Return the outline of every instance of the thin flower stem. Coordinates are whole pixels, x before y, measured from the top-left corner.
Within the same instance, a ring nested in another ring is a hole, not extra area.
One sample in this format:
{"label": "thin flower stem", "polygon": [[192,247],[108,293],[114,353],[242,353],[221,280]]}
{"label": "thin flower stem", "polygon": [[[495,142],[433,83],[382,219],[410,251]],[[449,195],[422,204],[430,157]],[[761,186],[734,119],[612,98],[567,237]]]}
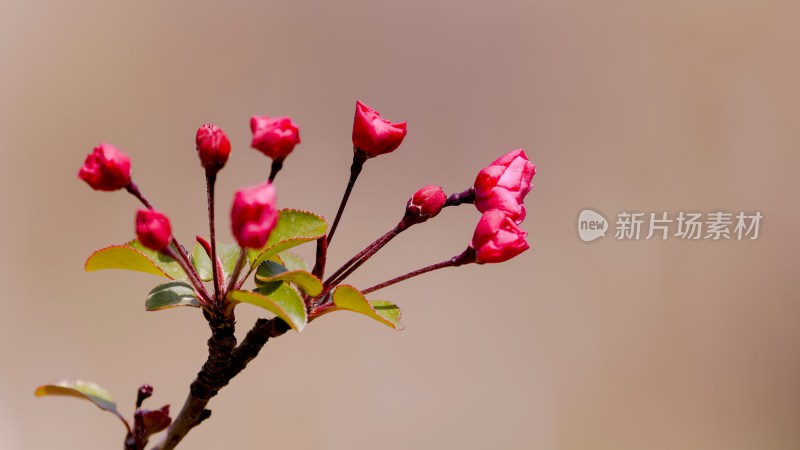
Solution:
{"label": "thin flower stem", "polygon": [[470,188],[462,192],[454,194],[448,197],[443,207],[452,206],[457,206],[464,203],[474,203],[476,196],[475,187],[470,187]]}
{"label": "thin flower stem", "polygon": [[330,245],[346,205],[355,183],[363,167],[364,162],[367,160],[367,154],[357,148],[354,152],[353,160],[350,171],[350,177],[341,202],[327,238],[327,244]]}
{"label": "thin flower stem", "polygon": [[145,207],[151,210],[155,208],[150,203],[141,193],[137,185],[132,181],[126,186],[126,190],[139,200]]}
{"label": "thin flower stem", "polygon": [[212,273],[214,292],[214,302],[221,302],[220,296],[221,286],[220,274],[218,273],[217,260],[217,251],[215,235],[215,201],[214,194],[216,177],[216,173],[206,171],[207,191],[208,215],[210,238],[212,269]]}
{"label": "thin flower stem", "polygon": [[176,249],[180,249],[180,245],[173,238],[172,245],[167,247],[164,251],[164,253],[171,257],[181,265],[182,269],[187,273],[190,282],[198,293],[203,297],[203,303],[209,304],[213,303],[200,279],[192,269],[191,271],[191,265],[184,260]]}
{"label": "thin flower stem", "polygon": [[[182,266],[191,280],[193,280],[193,284],[196,283],[196,288],[208,298],[208,294],[200,278],[193,265],[192,265],[184,248],[173,235],[171,243],[173,244],[180,258],[173,256],[173,259],[183,263]],[[151,210],[155,209],[152,205],[143,195],[136,184],[132,181],[124,188],[135,197],[147,208]]]}
{"label": "thin flower stem", "polygon": [[327,259],[327,247],[328,243],[327,239],[327,235],[324,235],[318,239],[317,239],[315,264],[312,270],[312,274],[321,280],[323,278]]}
{"label": "thin flower stem", "polygon": [[283,158],[279,158],[281,159],[276,159],[272,161],[270,173],[268,180],[271,184],[273,182],[278,172],[282,169],[283,165]]}
{"label": "thin flower stem", "polygon": [[229,292],[235,288],[239,277],[243,268],[246,258],[247,252],[245,248],[240,248],[240,252],[238,257],[233,271],[230,277],[228,285],[225,293]]}
{"label": "thin flower stem", "polygon": [[184,270],[188,270],[187,274],[194,277],[199,281],[200,278],[196,271],[191,263],[187,253],[183,246],[176,239],[173,235],[171,242],[177,250],[179,258],[174,256],[174,259],[182,261],[185,265]]}
{"label": "thin flower stem", "polygon": [[475,261],[474,249],[468,248],[464,252],[445,261],[427,266],[400,276],[381,283],[366,289],[360,291],[365,295],[378,290],[408,279],[428,272],[447,267],[456,267],[461,265],[470,263]]}
{"label": "thin flower stem", "polygon": [[365,262],[384,246],[401,232],[405,230],[408,226],[403,220],[399,224],[376,240],[352,258],[327,279],[324,283],[326,289],[321,296],[323,297],[333,287],[339,284]]}

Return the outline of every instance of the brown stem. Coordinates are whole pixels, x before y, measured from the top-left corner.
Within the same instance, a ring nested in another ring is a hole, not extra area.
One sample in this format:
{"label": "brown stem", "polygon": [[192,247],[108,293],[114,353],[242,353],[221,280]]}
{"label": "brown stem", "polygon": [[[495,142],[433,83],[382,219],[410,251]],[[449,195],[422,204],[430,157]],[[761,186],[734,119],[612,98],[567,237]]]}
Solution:
{"label": "brown stem", "polygon": [[236,338],[234,334],[234,320],[216,320],[213,316],[206,314],[213,332],[208,342],[209,355],[207,360],[190,386],[190,392],[181,410],[167,430],[167,434],[161,442],[155,446],[152,450],[166,450],[173,449],[188,433],[192,428],[198,425],[211,414],[206,408],[208,403],[229,380],[226,376],[226,369],[230,360],[232,352],[236,345]]}
{"label": "brown stem", "polygon": [[364,295],[419,275],[435,270],[447,267],[455,267],[475,261],[475,255],[474,250],[470,247],[462,253],[448,260],[427,266],[381,283],[366,289],[360,290]]}
{"label": "brown stem", "polygon": [[233,378],[245,368],[249,362],[255,358],[269,339],[278,337],[290,330],[290,326],[286,322],[281,319],[276,317],[271,319],[258,319],[253,327],[245,337],[241,344],[234,349],[231,356],[231,360],[226,373],[229,378]]}
{"label": "brown stem", "polygon": [[211,411],[206,408],[210,400],[254,359],[268,340],[280,336],[291,328],[280,317],[272,319],[259,319],[240,344],[236,347],[236,339],[233,333],[235,324],[232,319],[216,323],[210,319],[212,335],[208,342],[209,352],[208,359],[190,386],[190,392],[181,410],[168,429],[166,435],[161,442],[154,446],[151,450],[173,450],[188,433],[192,429],[210,416]]}
{"label": "brown stem", "polygon": [[[199,291],[208,296],[204,286],[201,281],[193,265],[192,265],[184,248],[173,235],[172,239],[172,243],[176,249],[180,258],[175,258],[180,264],[180,260],[184,261],[184,269],[189,277],[191,279],[197,282]],[[125,187],[128,192],[138,199],[145,207],[151,210],[155,210],[153,206],[143,195],[136,184],[132,181]]]}
{"label": "brown stem", "polygon": [[212,262],[212,276],[214,291],[214,301],[218,303],[221,302],[220,294],[221,290],[221,282],[220,278],[221,274],[218,272],[217,261],[217,251],[215,233],[215,205],[214,192],[216,177],[216,172],[206,171],[208,215],[210,238],[211,253],[210,258]]}
{"label": "brown stem", "polygon": [[129,181],[131,182],[124,188],[135,197],[147,208],[152,210],[154,208],[150,202],[142,195],[137,185],[133,181]]}
{"label": "brown stem", "polygon": [[453,194],[448,197],[443,207],[453,206],[457,206],[464,203],[474,203],[476,196],[476,192],[474,187],[470,187],[470,188],[462,192]]}
{"label": "brown stem", "polygon": [[343,281],[351,274],[401,232],[405,230],[408,226],[403,220],[398,225],[379,238],[346,263],[333,274],[324,283],[325,291],[318,297],[323,298],[330,290]]}
{"label": "brown stem", "polygon": [[327,242],[329,246],[333,237],[355,183],[363,167],[364,162],[369,158],[366,153],[358,149],[354,149],[354,154],[350,172],[350,177],[344,194],[339,207],[335,218],[328,235]]}
{"label": "brown stem", "polygon": [[271,165],[270,173],[268,179],[268,180],[271,184],[274,180],[278,172],[282,169],[283,165],[283,159],[284,158],[274,159]]}
{"label": "brown stem", "polygon": [[202,303],[211,304],[212,302],[201,280],[188,260],[185,254],[181,254],[181,248],[179,243],[178,243],[173,236],[171,246],[168,246],[163,252],[175,260],[182,268],[189,278],[190,283],[203,299]]}
{"label": "brown stem", "polygon": [[247,253],[246,249],[242,247],[237,258],[234,268],[233,272],[231,273],[229,282],[225,292],[226,294],[235,288],[237,284],[240,275],[245,263]]}
{"label": "brown stem", "polygon": [[317,239],[316,247],[315,264],[312,270],[312,274],[321,280],[324,275],[327,257],[327,247],[328,243],[327,239],[327,235],[323,235],[321,238]]}

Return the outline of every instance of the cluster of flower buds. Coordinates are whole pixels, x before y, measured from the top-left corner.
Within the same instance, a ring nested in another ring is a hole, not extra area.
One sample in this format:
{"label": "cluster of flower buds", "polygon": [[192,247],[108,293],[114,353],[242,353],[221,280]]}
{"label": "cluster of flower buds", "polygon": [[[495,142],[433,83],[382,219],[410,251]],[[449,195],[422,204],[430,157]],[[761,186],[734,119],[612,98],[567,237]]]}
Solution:
{"label": "cluster of flower buds", "polygon": [[[407,202],[403,218],[398,225],[354,257],[325,281],[326,292],[333,288],[393,238],[410,226],[422,223],[436,216],[446,207],[472,202],[482,214],[469,245],[463,254],[421,270],[425,271],[470,263],[495,263],[505,261],[528,249],[527,233],[518,227],[527,215],[523,200],[532,187],[531,182],[537,167],[530,162],[522,149],[517,149],[497,159],[479,172],[472,187],[463,192],[448,197],[440,186],[428,185],[418,190]],[[250,121],[252,136],[251,147],[272,159],[272,169],[267,182],[251,187],[241,189],[235,193],[230,214],[232,233],[242,250],[263,248],[278,220],[275,190],[272,183],[283,162],[300,142],[299,129],[289,117],[253,116]],[[168,217],[148,203],[131,179],[129,157],[109,144],[99,144],[87,158],[78,175],[96,190],[112,191],[124,188],[141,200],[146,208],[138,211],[136,218],[136,234],[142,245],[154,250],[167,253],[183,265],[200,296],[210,302],[223,301],[224,297],[217,273],[219,266],[214,263],[215,297],[204,293],[202,284],[190,264],[184,249],[174,238]],[[350,179],[335,219],[328,233],[318,244],[318,259],[313,274],[321,278],[324,271],[325,256],[351,191],[364,164],[368,159],[392,152],[400,146],[407,134],[407,122],[394,123],[382,117],[379,112],[357,100],[352,132],[353,156]],[[231,151],[230,141],[222,129],[212,124],[204,124],[197,130],[195,141],[198,157],[206,172],[209,200],[209,224],[211,228],[211,243],[202,240],[211,260],[217,261],[214,227],[214,183],[217,174],[226,164]],[[403,279],[399,278],[368,288],[367,292]]]}
{"label": "cluster of flower buds", "polygon": [[526,212],[523,202],[525,197],[532,188],[531,181],[536,172],[536,166],[530,162],[522,149],[517,149],[502,156],[480,171],[474,183],[475,206],[483,215],[476,228],[471,245],[476,251],[476,261],[480,263],[491,262],[504,262],[529,248],[526,239],[527,234],[517,226],[525,219]]}

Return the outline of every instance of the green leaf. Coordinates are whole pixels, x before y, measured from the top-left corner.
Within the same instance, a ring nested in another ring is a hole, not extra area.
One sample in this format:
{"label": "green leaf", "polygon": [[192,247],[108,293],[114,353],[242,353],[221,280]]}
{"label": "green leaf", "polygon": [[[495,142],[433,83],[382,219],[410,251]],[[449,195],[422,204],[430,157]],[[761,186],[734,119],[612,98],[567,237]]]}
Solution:
{"label": "green leaf", "polygon": [[327,221],[322,217],[312,213],[298,210],[282,209],[279,214],[277,225],[272,231],[266,245],[260,249],[251,249],[248,256],[252,267],[256,267],[274,255],[301,244],[318,239],[324,235],[327,229]]}
{"label": "green leaf", "polygon": [[115,245],[95,251],[87,260],[85,264],[85,270],[89,272],[106,269],[119,269],[143,272],[174,279],[186,280],[187,276],[178,262],[166,255],[146,248],[136,240],[124,245]]}
{"label": "green leaf", "polygon": [[309,271],[309,266],[305,260],[296,254],[288,251],[284,251],[277,255],[279,257],[286,269],[290,271],[297,270]]}
{"label": "green leaf", "polygon": [[114,400],[109,392],[94,383],[78,380],[63,380],[56,383],[39,386],[35,392],[35,397],[52,396],[72,396],[90,401],[102,410],[107,411],[115,415],[128,427],[127,421],[121,415],[118,411]]}
{"label": "green leaf", "polygon": [[156,311],[179,306],[185,306],[200,307],[200,303],[192,286],[187,283],[180,281],[171,281],[157,286],[151,290],[146,299],[146,311]]}
{"label": "green leaf", "polygon": [[294,329],[298,332],[302,331],[306,325],[308,319],[305,304],[297,291],[292,287],[284,283],[268,295],[263,295],[259,292],[241,291],[233,291],[228,294],[228,298],[233,301],[251,304],[265,309],[273,313],[285,321]]}
{"label": "green leaf", "polygon": [[165,254],[148,248],[143,245],[137,240],[134,240],[126,244],[126,245],[138,251],[147,257],[171,279],[182,280],[188,280],[188,277],[181,265],[176,260]]}
{"label": "green leaf", "polygon": [[233,271],[241,249],[237,244],[232,244],[228,245],[224,245],[219,247],[219,253],[226,279]]}
{"label": "green leaf", "polygon": [[[202,245],[196,243],[193,250],[192,261],[200,276],[203,281],[210,281],[213,277],[213,270],[210,259]],[[229,245],[218,245],[218,257],[221,261],[224,274],[226,279],[232,273],[239,254],[240,248],[236,243]]]}
{"label": "green leaf", "polygon": [[213,276],[211,261],[204,248],[200,243],[195,243],[192,254],[192,262],[199,276],[202,281],[208,281],[212,280]]}
{"label": "green leaf", "polygon": [[288,271],[286,267],[274,261],[268,260],[261,264],[256,271],[255,280],[257,286],[279,281],[291,283],[295,285],[304,292],[313,297],[322,293],[323,287],[322,282],[315,276],[308,272],[301,270]]}
{"label": "green leaf", "polygon": [[148,273],[169,278],[170,277],[150,259],[139,251],[125,245],[115,245],[95,251],[87,260],[85,264],[85,270],[89,272],[106,269],[117,269],[130,270]]}
{"label": "green leaf", "polygon": [[373,300],[375,301],[370,300],[369,302],[375,312],[386,320],[392,323],[392,327],[398,330],[404,329],[403,325],[400,321],[402,314],[400,308],[395,304],[389,301]]}
{"label": "green leaf", "polygon": [[405,328],[400,321],[401,312],[398,306],[390,302],[384,301],[367,301],[363,294],[355,288],[349,285],[340,285],[334,290],[332,298],[335,305],[335,310],[347,310],[359,313],[367,316],[397,330]]}

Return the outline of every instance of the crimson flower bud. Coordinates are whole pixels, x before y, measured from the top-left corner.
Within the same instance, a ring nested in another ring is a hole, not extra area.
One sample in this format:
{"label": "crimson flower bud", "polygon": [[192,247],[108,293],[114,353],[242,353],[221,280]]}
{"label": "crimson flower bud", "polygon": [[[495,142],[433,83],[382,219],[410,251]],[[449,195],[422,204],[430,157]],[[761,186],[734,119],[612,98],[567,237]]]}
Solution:
{"label": "crimson flower bud", "polygon": [[476,263],[496,263],[508,260],[528,249],[530,245],[525,241],[527,233],[521,230],[509,216],[500,210],[490,210],[485,212],[478,223],[470,245],[476,252]]}
{"label": "crimson flower bud", "polygon": [[275,190],[271,183],[266,182],[259,185],[239,190],[235,194],[231,214],[232,231],[239,245],[244,248],[261,248],[265,245],[272,230],[277,223],[278,213],[276,206]]}
{"label": "crimson flower bud", "polygon": [[502,210],[519,224],[525,217],[525,209],[523,203],[524,198],[532,187],[531,181],[536,172],[536,166],[529,161],[522,149],[517,149],[499,158],[480,171],[476,178],[474,185],[475,189],[475,205],[479,211],[484,212],[494,209]]}
{"label": "crimson flower bud", "polygon": [[202,166],[210,173],[215,173],[221,169],[227,163],[231,148],[229,140],[223,130],[212,124],[204,124],[197,130],[196,137],[196,147]]}
{"label": "crimson flower bud", "polygon": [[141,407],[143,401],[152,396],[153,392],[153,386],[146,384],[141,386],[137,392],[137,396],[136,405],[137,408]]}
{"label": "crimson flower bud", "polygon": [[394,151],[402,142],[407,133],[407,122],[392,123],[387,120],[380,117],[380,113],[357,100],[352,137],[354,147],[366,153],[368,157],[373,157]]}
{"label": "crimson flower bud", "polygon": [[86,182],[95,190],[112,191],[123,188],[130,184],[131,180],[130,173],[130,160],[128,156],[110,144],[105,143],[101,143],[86,157],[85,162],[79,171],[78,177]]}
{"label": "crimson flower bud", "polygon": [[296,124],[288,117],[280,117],[272,118],[265,116],[252,116],[250,122],[251,130],[253,135],[252,139],[251,146],[274,160],[282,160],[291,153],[294,148],[300,141],[299,130]]}
{"label": "crimson flower bud", "polygon": [[166,249],[170,243],[172,234],[170,222],[166,215],[158,211],[150,209],[142,209],[137,211],[136,222],[136,231],[138,240],[146,247],[158,251],[162,251]]}
{"label": "crimson flower bud", "polygon": [[440,186],[428,185],[417,191],[409,200],[407,204],[405,218],[416,224],[424,222],[428,219],[436,216],[442,209],[447,199],[447,197]]}

